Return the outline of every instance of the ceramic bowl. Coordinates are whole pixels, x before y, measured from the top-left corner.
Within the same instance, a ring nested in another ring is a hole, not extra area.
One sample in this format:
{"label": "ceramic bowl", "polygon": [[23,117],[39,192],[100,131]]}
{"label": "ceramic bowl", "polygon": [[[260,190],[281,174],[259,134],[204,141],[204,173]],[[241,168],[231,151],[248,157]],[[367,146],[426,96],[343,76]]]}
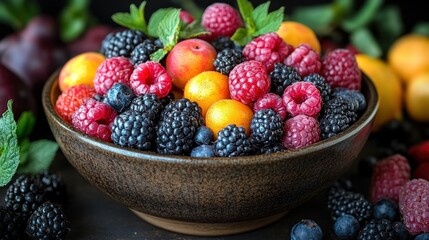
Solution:
{"label": "ceramic bowl", "polygon": [[362,81],[362,90],[367,100],[367,108],[357,122],[340,134],[307,147],[296,150],[271,154],[229,158],[193,158],[185,156],[172,156],[124,148],[113,144],[104,142],[76,131],[72,126],[60,118],[53,107],[60,92],[58,85],[58,72],[45,83],[42,98],[43,106],[50,128],[64,155],[71,164],[87,181],[112,198],[123,204],[147,222],[162,228],[176,232],[193,235],[208,236],[235,234],[259,228],[275,221],[292,209],[304,203],[324,190],[335,180],[351,168],[371,132],[372,123],[378,107],[378,95],[372,82],[364,75]]}

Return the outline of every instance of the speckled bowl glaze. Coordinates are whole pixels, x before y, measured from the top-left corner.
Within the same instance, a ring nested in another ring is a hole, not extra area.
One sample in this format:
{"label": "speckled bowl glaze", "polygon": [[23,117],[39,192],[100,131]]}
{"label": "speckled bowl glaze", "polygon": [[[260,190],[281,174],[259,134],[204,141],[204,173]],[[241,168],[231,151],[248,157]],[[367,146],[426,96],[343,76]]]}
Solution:
{"label": "speckled bowl glaze", "polygon": [[301,149],[272,154],[230,158],[193,158],[185,156],[173,156],[123,148],[113,144],[101,141],[76,131],[72,126],[60,118],[53,107],[60,92],[56,73],[45,84],[42,97],[43,107],[52,132],[62,151],[73,167],[90,183],[112,198],[128,207],[144,220],[157,226],[172,231],[192,235],[209,236],[235,234],[259,228],[275,221],[283,216],[290,210],[304,203],[325,189],[335,180],[351,167],[364,145],[371,131],[372,123],[378,107],[378,95],[372,82],[364,75],[362,82],[362,90],[367,100],[367,108],[358,121],[341,134]]}

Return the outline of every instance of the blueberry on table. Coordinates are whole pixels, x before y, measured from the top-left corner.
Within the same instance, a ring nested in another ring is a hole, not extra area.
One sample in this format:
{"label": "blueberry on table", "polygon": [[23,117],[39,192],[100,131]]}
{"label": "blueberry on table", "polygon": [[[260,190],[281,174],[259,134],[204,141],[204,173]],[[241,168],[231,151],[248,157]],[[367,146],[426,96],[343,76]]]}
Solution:
{"label": "blueberry on table", "polygon": [[309,219],[304,219],[294,225],[291,232],[291,240],[321,240],[323,237],[323,232],[319,225],[313,220]]}
{"label": "blueberry on table", "polygon": [[334,231],[336,236],[343,240],[355,239],[360,229],[360,225],[358,220],[353,216],[348,214],[344,214],[346,215],[343,215],[338,218],[337,219],[334,224]]}

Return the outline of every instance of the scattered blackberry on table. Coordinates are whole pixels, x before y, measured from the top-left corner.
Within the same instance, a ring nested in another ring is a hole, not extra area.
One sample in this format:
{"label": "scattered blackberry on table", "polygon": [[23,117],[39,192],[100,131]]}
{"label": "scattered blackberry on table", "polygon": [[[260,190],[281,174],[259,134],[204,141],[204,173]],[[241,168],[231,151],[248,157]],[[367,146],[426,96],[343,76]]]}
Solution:
{"label": "scattered blackberry on table", "polygon": [[319,117],[319,121],[320,125],[322,139],[326,139],[336,135],[342,132],[352,125],[356,121],[358,117],[357,112],[353,111],[348,101],[347,101],[342,98],[332,98],[328,102],[324,104],[324,108]]}
{"label": "scattered blackberry on table", "polygon": [[215,153],[212,145],[200,145],[194,148],[193,148],[190,154],[191,157],[215,157]]}
{"label": "scattered blackberry on table", "polygon": [[114,143],[124,147],[128,147],[143,150],[152,150],[154,145],[154,141],[156,136],[156,124],[154,121],[154,119],[149,112],[139,112],[131,110],[128,110],[116,116],[112,125],[111,126],[111,138]]}
{"label": "scattered blackberry on table", "polygon": [[156,45],[154,41],[150,39],[145,39],[142,43],[138,44],[132,51],[130,55],[130,58],[134,65],[134,66],[138,66],[140,64],[145,62],[150,61],[150,55],[160,49],[160,47]]}
{"label": "scattered blackberry on table", "polygon": [[124,111],[129,108],[130,105],[132,100],[135,96],[135,95],[131,88],[127,85],[121,82],[118,82],[113,85],[107,92],[103,100],[103,102],[104,102],[110,106],[118,113],[120,113]]}
{"label": "scattered blackberry on table", "polygon": [[156,144],[157,152],[163,154],[181,155],[185,155],[190,153],[193,147],[194,143],[194,136],[197,129],[199,125],[197,119],[187,112],[183,111],[176,110],[174,111],[165,112],[163,117],[160,121],[158,125],[156,136]]}
{"label": "scattered blackberry on table", "polygon": [[333,187],[328,190],[327,205],[330,210],[332,219],[335,221],[337,218],[344,214],[349,214],[353,216],[361,223],[362,223],[371,218],[373,214],[373,206],[362,194],[355,192]]}
{"label": "scattered blackberry on table", "polygon": [[322,240],[323,238],[323,232],[320,226],[313,220],[307,219],[303,219],[292,227],[290,239],[293,240],[310,240],[308,239],[317,240]]}
{"label": "scattered blackberry on table", "polygon": [[[392,223],[392,228],[393,226],[395,236],[397,240],[408,240],[410,236],[410,235],[404,224],[400,221],[397,221]],[[429,238],[427,239],[429,240]]]}
{"label": "scattered blackberry on table", "polygon": [[197,145],[208,145],[212,144],[214,140],[214,136],[213,131],[209,128],[205,126],[200,126],[197,130],[194,137],[194,140]]}
{"label": "scattered blackberry on table", "polygon": [[366,101],[365,97],[362,92],[356,90],[352,90],[345,88],[337,87],[332,90],[332,97],[340,97],[350,102],[350,103],[353,107],[351,108],[355,111],[361,111],[365,109],[366,107]]}
{"label": "scattered blackberry on table", "polygon": [[61,175],[58,173],[51,172],[47,170],[44,171],[36,175],[36,177],[39,181],[43,188],[45,192],[46,199],[52,202],[63,204],[66,202],[67,192],[66,184],[64,182]]}
{"label": "scattered blackberry on table", "polygon": [[204,117],[203,119],[201,107],[195,102],[193,102],[186,98],[182,98],[176,100],[165,106],[161,114],[161,119],[162,119],[168,114],[171,112],[178,111],[183,112],[193,117],[197,120],[198,124],[198,128],[200,126],[204,126],[205,124]]}
{"label": "scattered blackberry on table", "polygon": [[0,240],[10,240],[19,239],[19,233],[20,229],[21,221],[14,213],[9,210],[8,210],[2,206],[0,206]]}
{"label": "scattered blackberry on table", "polygon": [[364,225],[362,229],[361,229],[357,238],[359,240],[394,240],[395,238],[395,233],[390,220],[386,219],[382,219],[378,220],[376,219],[372,219],[365,225]]}
{"label": "scattered blackberry on table", "polygon": [[160,115],[163,108],[162,104],[160,100],[157,95],[149,93],[147,94],[142,94],[135,97],[131,102],[130,106],[130,110],[140,113],[147,113],[151,115],[155,120],[159,119],[159,115]]}
{"label": "scattered blackberry on table", "polygon": [[70,230],[70,225],[69,221],[66,217],[64,212],[62,206],[58,204],[52,203],[48,201],[36,209],[29,219],[26,229],[27,234],[34,239],[55,239],[59,240],[64,239]]}
{"label": "scattered blackberry on table", "polygon": [[358,234],[360,229],[360,225],[358,220],[353,216],[348,214],[344,214],[337,218],[335,222],[334,223],[334,227],[333,227],[335,235],[340,239],[343,240],[350,240],[355,239],[355,238]]}
{"label": "scattered blackberry on table", "polygon": [[107,35],[105,39],[103,40],[101,52],[108,58],[122,56],[130,59],[131,53],[136,46],[141,43],[146,39],[145,35],[141,32],[136,30],[125,30],[123,31],[117,32]]}
{"label": "scattered blackberry on table", "polygon": [[227,48],[217,53],[217,56],[214,62],[215,69],[216,71],[228,76],[232,69],[237,65],[245,61],[246,60],[240,50]]}
{"label": "scattered blackberry on table", "polygon": [[235,44],[231,39],[232,38],[228,37],[224,36],[225,37],[219,37],[210,42],[214,48],[215,48],[218,53],[225,49],[236,49],[236,45]]}
{"label": "scattered blackberry on table", "polygon": [[274,93],[280,96],[282,96],[285,89],[290,85],[296,82],[302,81],[302,79],[301,75],[297,72],[295,68],[291,66],[287,66],[282,63],[276,63],[273,70],[269,73],[271,81],[271,85],[270,92]]}
{"label": "scattered blackberry on table", "polygon": [[286,88],[282,96],[283,101],[283,105],[285,105],[288,112],[293,117],[299,115],[306,115],[312,117],[317,117],[322,109],[322,98],[318,89],[313,83],[309,82],[302,82],[296,82]]}
{"label": "scattered blackberry on table", "polygon": [[319,125],[316,119],[312,117],[305,115],[298,115],[293,117],[286,120],[284,124],[284,131],[285,133],[282,140],[283,147],[286,149],[296,149],[310,145],[319,141],[320,137],[320,130]]}
{"label": "scattered blackberry on table", "polygon": [[292,53],[291,53],[284,59],[283,63],[288,66],[293,66],[302,77],[306,76],[313,73],[319,73],[321,69],[322,65],[319,54],[309,45],[304,43],[294,49]]}
{"label": "scattered blackberry on table", "polygon": [[219,131],[217,140],[215,141],[214,148],[216,155],[220,157],[227,157],[246,156],[251,154],[253,150],[253,147],[250,139],[246,136],[245,131],[243,127],[236,126],[235,124],[231,124]]}
{"label": "scattered blackberry on table", "polygon": [[252,138],[254,144],[258,146],[270,146],[274,144],[280,142],[284,134],[284,126],[283,122],[278,114],[274,110],[270,109],[263,109],[256,112],[252,118],[250,127],[251,129],[251,133],[250,138]]}
{"label": "scattered blackberry on table", "polygon": [[389,199],[382,199],[375,203],[374,206],[374,211],[373,215],[374,219],[388,219],[392,221],[395,220],[398,214],[398,209],[397,203]]}
{"label": "scattered blackberry on table", "polygon": [[316,73],[313,73],[303,78],[303,81],[306,82],[310,82],[314,84],[319,91],[323,101],[322,103],[324,103],[328,101],[330,99],[331,95],[331,87],[326,81],[324,77]]}

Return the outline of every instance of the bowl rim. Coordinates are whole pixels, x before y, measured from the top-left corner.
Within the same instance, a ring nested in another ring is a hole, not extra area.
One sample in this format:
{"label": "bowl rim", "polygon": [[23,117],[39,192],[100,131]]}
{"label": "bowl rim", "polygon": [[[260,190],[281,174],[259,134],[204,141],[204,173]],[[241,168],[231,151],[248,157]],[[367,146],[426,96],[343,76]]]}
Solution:
{"label": "bowl rim", "polygon": [[154,152],[122,147],[110,142],[105,142],[89,135],[76,131],[71,124],[62,119],[57,113],[55,109],[54,98],[59,89],[58,77],[60,70],[56,70],[50,77],[43,87],[42,96],[42,104],[46,115],[50,114],[53,121],[63,129],[75,135],[84,142],[108,151],[124,155],[130,160],[138,158],[142,160],[169,163],[176,163],[198,165],[209,165],[213,164],[220,165],[248,165],[265,163],[269,163],[274,161],[285,160],[321,150],[328,147],[338,144],[344,140],[358,133],[363,128],[369,124],[375,118],[379,105],[379,97],[375,86],[373,82],[365,73],[361,72],[363,87],[365,87],[369,97],[366,108],[357,121],[344,131],[330,138],[321,140],[308,146],[297,149],[290,149],[280,152],[267,154],[261,158],[261,155],[256,155],[232,157],[216,157],[208,158],[194,157],[179,155],[167,155]]}

